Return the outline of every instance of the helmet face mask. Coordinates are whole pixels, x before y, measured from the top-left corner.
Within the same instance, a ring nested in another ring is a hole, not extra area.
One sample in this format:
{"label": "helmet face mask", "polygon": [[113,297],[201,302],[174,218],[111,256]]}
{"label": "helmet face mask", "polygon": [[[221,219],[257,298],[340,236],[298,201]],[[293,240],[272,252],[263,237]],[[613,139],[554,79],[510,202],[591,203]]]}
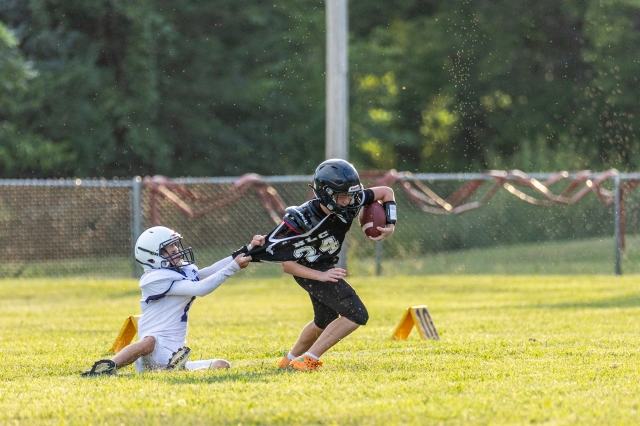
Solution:
{"label": "helmet face mask", "polygon": [[[352,220],[357,216],[363,202],[363,188],[360,182],[358,173],[352,165],[346,161],[338,159],[333,159],[323,162],[318,166],[314,175],[313,188],[315,195],[326,208],[344,220]],[[346,205],[340,204],[337,198],[341,196],[348,196],[349,200]]]}
{"label": "helmet face mask", "polygon": [[194,263],[194,255],[191,247],[185,248],[182,243],[182,236],[178,233],[168,228],[162,226],[158,226],[149,229],[143,232],[138,239],[135,246],[135,255],[136,261],[142,265],[145,270],[158,269],[167,269],[178,270],[183,267]]}

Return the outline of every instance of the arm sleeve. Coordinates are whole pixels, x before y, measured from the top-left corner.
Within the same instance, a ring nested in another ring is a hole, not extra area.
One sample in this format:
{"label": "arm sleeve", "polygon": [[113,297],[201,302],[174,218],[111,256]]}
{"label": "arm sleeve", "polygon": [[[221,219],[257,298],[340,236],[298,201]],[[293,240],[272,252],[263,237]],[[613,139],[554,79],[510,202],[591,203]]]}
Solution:
{"label": "arm sleeve", "polygon": [[373,191],[374,190],[368,189],[363,190],[364,194],[363,206],[366,206],[372,204],[375,200],[375,195]]}
{"label": "arm sleeve", "polygon": [[219,271],[230,264],[231,262],[236,263],[234,260],[235,256],[229,256],[209,266],[199,270],[198,275],[201,280]]}
{"label": "arm sleeve", "polygon": [[[234,260],[226,266],[214,273],[199,281],[182,280],[174,282],[167,294],[171,295],[194,296],[204,296],[214,291],[229,277],[240,270],[239,266]],[[205,269],[212,268],[220,262],[217,263]]]}
{"label": "arm sleeve", "polygon": [[231,254],[232,259],[236,259],[234,258],[241,254],[247,255],[250,250],[250,245],[246,245],[235,251]]}

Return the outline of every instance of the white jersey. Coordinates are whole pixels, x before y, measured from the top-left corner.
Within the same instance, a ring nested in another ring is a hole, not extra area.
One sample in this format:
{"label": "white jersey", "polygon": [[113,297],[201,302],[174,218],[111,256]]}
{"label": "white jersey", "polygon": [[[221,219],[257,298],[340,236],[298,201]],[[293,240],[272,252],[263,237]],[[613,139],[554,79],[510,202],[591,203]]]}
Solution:
{"label": "white jersey", "polygon": [[145,272],[139,282],[142,292],[140,306],[142,315],[138,322],[138,339],[148,336],[153,336],[159,338],[177,348],[185,346],[186,342],[189,310],[193,302],[197,296],[203,296],[213,291],[224,282],[227,278],[240,270],[239,266],[230,256],[216,263],[199,271],[196,265],[184,266],[180,272],[167,269],[155,269]]}

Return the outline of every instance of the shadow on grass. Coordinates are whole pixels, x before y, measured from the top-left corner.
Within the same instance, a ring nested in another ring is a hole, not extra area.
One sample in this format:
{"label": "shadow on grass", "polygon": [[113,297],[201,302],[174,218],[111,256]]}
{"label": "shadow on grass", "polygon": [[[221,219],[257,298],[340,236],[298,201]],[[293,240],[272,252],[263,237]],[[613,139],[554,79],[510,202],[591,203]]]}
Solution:
{"label": "shadow on grass", "polygon": [[[212,370],[190,371],[185,370],[172,372],[160,370],[156,371],[150,371],[143,373],[137,373],[132,365],[124,367],[118,370],[116,377],[122,379],[161,381],[171,384],[209,384],[229,382],[236,382],[269,383],[275,378],[282,375],[293,374],[306,374],[299,372],[293,371],[286,369],[280,369],[276,367],[276,360],[266,360],[257,362],[253,361],[248,364],[245,362],[241,362],[228,370]],[[105,358],[113,355],[111,354],[106,354]]]}
{"label": "shadow on grass", "polygon": [[633,295],[629,296],[624,296],[607,299],[588,301],[581,301],[558,303],[546,303],[525,305],[527,304],[519,305],[507,304],[498,306],[492,305],[469,307],[464,306],[446,309],[450,312],[477,311],[494,311],[497,309],[503,310],[507,309],[511,310],[534,309],[590,309],[635,308],[640,306],[640,296]]}
{"label": "shadow on grass", "polygon": [[180,372],[177,374],[166,374],[163,378],[167,383],[174,384],[192,384],[197,383],[208,384],[227,382],[270,382],[272,378],[285,374],[296,374],[296,372],[287,371],[283,371],[272,366],[271,368],[262,370],[240,371],[234,371],[233,368],[227,372],[213,372],[213,375],[207,371],[185,372]]}
{"label": "shadow on grass", "polygon": [[608,309],[613,308],[627,308],[640,307],[640,296],[633,295],[631,296],[626,296],[592,301],[578,302],[569,302],[554,304],[545,304],[535,305],[534,308],[551,309],[565,309],[588,308]]}

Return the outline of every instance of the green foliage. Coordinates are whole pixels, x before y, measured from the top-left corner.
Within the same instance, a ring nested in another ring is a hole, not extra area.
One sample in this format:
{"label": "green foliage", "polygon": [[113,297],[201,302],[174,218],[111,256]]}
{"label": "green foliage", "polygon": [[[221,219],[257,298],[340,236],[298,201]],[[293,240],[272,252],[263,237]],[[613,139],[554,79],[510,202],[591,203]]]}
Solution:
{"label": "green foliage", "polygon": [[3,170],[2,177],[9,178],[18,175],[29,174],[34,175],[52,173],[58,168],[76,159],[76,154],[70,151],[69,143],[61,142],[55,143],[34,132],[22,132],[18,130],[15,124],[5,121],[0,124],[0,164]]}
{"label": "green foliage", "polygon": [[254,2],[222,1],[213,5],[207,1],[191,1],[188,8],[173,8],[174,2],[167,2],[162,11],[174,32],[166,45],[162,47],[159,62],[163,75],[160,81],[163,103],[161,114],[164,130],[177,143],[173,153],[177,158],[172,168],[174,174],[207,175],[237,175],[247,172],[267,174],[306,173],[322,160],[324,120],[324,81],[322,77],[324,62],[324,3],[315,1],[291,2]]}
{"label": "green foliage", "polygon": [[24,33],[23,49],[28,57],[39,66],[41,76],[32,83],[31,94],[39,110],[26,117],[23,125],[48,136],[55,141],[68,141],[76,157],[56,173],[77,176],[113,176],[132,175],[134,166],[141,170],[153,168],[160,172],[170,172],[165,158],[170,152],[169,145],[157,127],[159,97],[157,93],[156,36],[159,18],[151,7],[151,2],[115,1],[62,3],[35,0],[23,11],[24,17],[13,24],[29,24],[29,30]]}
{"label": "green foliage", "polygon": [[[325,94],[325,3],[313,0],[291,2],[182,0],[174,1],[77,0],[69,3],[56,0],[6,0],[0,7],[0,117],[3,123],[0,156],[5,177],[180,175],[307,174],[324,158]],[[477,171],[489,168],[517,168],[527,171],[616,168],[634,171],[640,164],[636,131],[640,126],[637,104],[639,66],[633,50],[640,40],[640,5],[630,0],[510,1],[374,0],[350,3],[350,157],[359,168],[394,168],[411,171]]]}
{"label": "green foliage", "polygon": [[[570,2],[474,2],[460,1],[434,3],[422,13],[396,20],[385,26],[380,25],[367,35],[352,42],[356,73],[353,132],[361,141],[380,140],[378,154],[391,147],[396,160],[394,166],[402,170],[459,171],[493,168],[517,168],[530,171],[615,167],[631,171],[639,166],[635,131],[638,127],[637,100],[637,60],[629,53],[640,35],[636,24],[639,5],[635,2],[574,1]],[[391,97],[378,95],[357,82],[391,73],[397,77],[396,86],[403,88]],[[367,111],[385,106],[395,119],[391,122],[368,122]],[[361,160],[376,166],[376,156],[364,150]],[[396,137],[379,137],[387,132]]]}
{"label": "green foliage", "polygon": [[24,97],[30,83],[37,75],[30,62],[26,62],[18,47],[18,41],[13,32],[0,22],[0,171],[0,177],[13,177],[31,173],[36,170],[46,173],[50,173],[69,160],[74,159],[74,155],[69,150],[68,144],[62,143],[56,144],[42,135],[19,127],[20,116],[30,112],[31,107]]}
{"label": "green foliage", "polygon": [[[236,276],[208,297],[198,298],[190,311],[189,343],[194,359],[217,357],[228,359],[233,367],[227,371],[215,371],[136,374],[130,365],[114,377],[83,379],[78,374],[96,359],[105,357],[126,317],[139,312],[139,290],[134,280],[0,280],[2,317],[0,323],[2,342],[0,417],[1,424],[329,424],[353,425],[372,424],[636,424],[640,377],[635,355],[640,327],[635,319],[640,310],[636,277],[618,278],[591,276],[562,277],[510,276],[478,276],[400,277],[351,280],[369,309],[370,321],[324,355],[322,371],[309,374],[277,371],[276,363],[284,349],[289,349],[311,316],[308,297],[290,278],[253,281]],[[421,341],[414,330],[406,341],[391,341],[390,336],[407,306],[427,304],[441,341]]]}
{"label": "green foliage", "polygon": [[593,78],[587,87],[586,95],[592,102],[592,117],[596,118],[595,125],[602,137],[593,148],[607,161],[622,164],[622,168],[634,170],[638,168],[640,158],[638,154],[640,147],[636,131],[639,127],[640,108],[637,101],[640,94],[638,83],[640,68],[637,58],[627,54],[630,48],[640,42],[640,9],[637,1],[619,1],[593,2],[587,11],[585,22],[585,32],[593,42],[583,53],[584,61],[592,66]]}
{"label": "green foliage", "polygon": [[1,99],[3,108],[8,108],[10,104],[10,100],[9,95],[18,88],[24,89],[27,79],[34,76],[29,64],[24,62],[17,47],[18,42],[13,33],[0,23],[0,78],[2,93]]}

